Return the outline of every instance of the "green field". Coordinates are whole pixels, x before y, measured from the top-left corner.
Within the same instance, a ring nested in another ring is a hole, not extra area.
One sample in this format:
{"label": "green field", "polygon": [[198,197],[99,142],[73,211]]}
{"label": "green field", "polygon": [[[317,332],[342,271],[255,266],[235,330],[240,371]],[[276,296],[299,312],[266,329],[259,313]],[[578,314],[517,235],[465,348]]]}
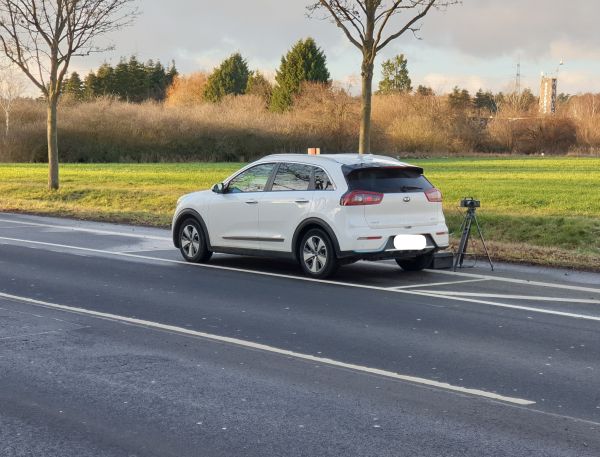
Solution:
{"label": "green field", "polygon": [[[426,174],[444,193],[446,213],[451,230],[456,230],[461,219],[458,203],[461,197],[470,196],[483,200],[480,217],[497,258],[546,264],[600,269],[600,158],[539,158],[475,158],[411,160],[425,168]],[[32,213],[61,215],[96,220],[106,220],[167,227],[177,198],[187,192],[208,188],[239,168],[241,164],[195,164],[64,164],[61,169],[61,191],[55,192],[46,191],[46,166],[42,164],[0,164],[0,210]]]}

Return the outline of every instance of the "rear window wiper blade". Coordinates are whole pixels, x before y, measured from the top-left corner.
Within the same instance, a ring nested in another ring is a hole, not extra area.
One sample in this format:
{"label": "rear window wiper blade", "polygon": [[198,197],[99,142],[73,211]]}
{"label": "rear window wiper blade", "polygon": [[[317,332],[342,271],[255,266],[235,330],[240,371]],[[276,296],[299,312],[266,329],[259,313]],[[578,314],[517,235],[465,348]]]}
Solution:
{"label": "rear window wiper blade", "polygon": [[413,190],[425,190],[421,187],[415,186],[402,186],[401,189],[402,191]]}

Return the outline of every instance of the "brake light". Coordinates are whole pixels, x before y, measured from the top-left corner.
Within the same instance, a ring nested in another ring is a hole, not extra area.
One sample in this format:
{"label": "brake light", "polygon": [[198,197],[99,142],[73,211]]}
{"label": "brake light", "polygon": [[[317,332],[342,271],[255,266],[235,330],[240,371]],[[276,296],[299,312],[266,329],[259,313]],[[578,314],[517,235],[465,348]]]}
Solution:
{"label": "brake light", "polygon": [[433,188],[426,191],[425,194],[429,202],[442,202],[443,198],[442,199],[442,194],[440,190],[436,188]]}
{"label": "brake light", "polygon": [[341,197],[340,204],[342,206],[354,206],[375,205],[379,204],[383,201],[384,194],[375,192],[367,191],[355,190],[346,193]]}

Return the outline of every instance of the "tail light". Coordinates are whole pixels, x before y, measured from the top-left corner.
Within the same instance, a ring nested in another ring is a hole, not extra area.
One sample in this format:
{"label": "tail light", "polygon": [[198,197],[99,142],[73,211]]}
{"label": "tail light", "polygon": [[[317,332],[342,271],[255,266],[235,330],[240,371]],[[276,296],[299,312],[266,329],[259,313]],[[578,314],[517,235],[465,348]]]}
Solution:
{"label": "tail light", "polygon": [[425,193],[426,197],[429,202],[442,202],[443,198],[442,199],[442,194],[440,190],[436,188],[428,189]]}
{"label": "tail light", "polygon": [[342,206],[354,206],[375,205],[379,204],[383,201],[384,194],[375,192],[367,191],[356,190],[348,192],[341,197],[340,204]]}

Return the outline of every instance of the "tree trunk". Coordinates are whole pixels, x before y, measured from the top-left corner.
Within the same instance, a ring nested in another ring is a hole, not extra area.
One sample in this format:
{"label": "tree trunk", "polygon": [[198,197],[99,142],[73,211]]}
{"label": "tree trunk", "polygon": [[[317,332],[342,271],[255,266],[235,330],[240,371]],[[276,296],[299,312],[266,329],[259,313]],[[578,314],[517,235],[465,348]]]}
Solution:
{"label": "tree trunk", "polygon": [[48,186],[50,190],[57,190],[59,187],[59,174],[58,151],[57,113],[57,108],[58,100],[53,98],[48,99],[47,120],[47,131],[48,153],[49,172],[48,175]]}
{"label": "tree trunk", "polygon": [[359,154],[371,154],[371,122],[372,100],[372,85],[374,64],[370,62],[363,63],[361,77],[362,75],[362,101],[361,120],[359,144]]}
{"label": "tree trunk", "polygon": [[8,110],[5,110],[5,127],[6,125],[5,134],[5,138],[8,139],[10,123],[10,109],[6,109]]}

